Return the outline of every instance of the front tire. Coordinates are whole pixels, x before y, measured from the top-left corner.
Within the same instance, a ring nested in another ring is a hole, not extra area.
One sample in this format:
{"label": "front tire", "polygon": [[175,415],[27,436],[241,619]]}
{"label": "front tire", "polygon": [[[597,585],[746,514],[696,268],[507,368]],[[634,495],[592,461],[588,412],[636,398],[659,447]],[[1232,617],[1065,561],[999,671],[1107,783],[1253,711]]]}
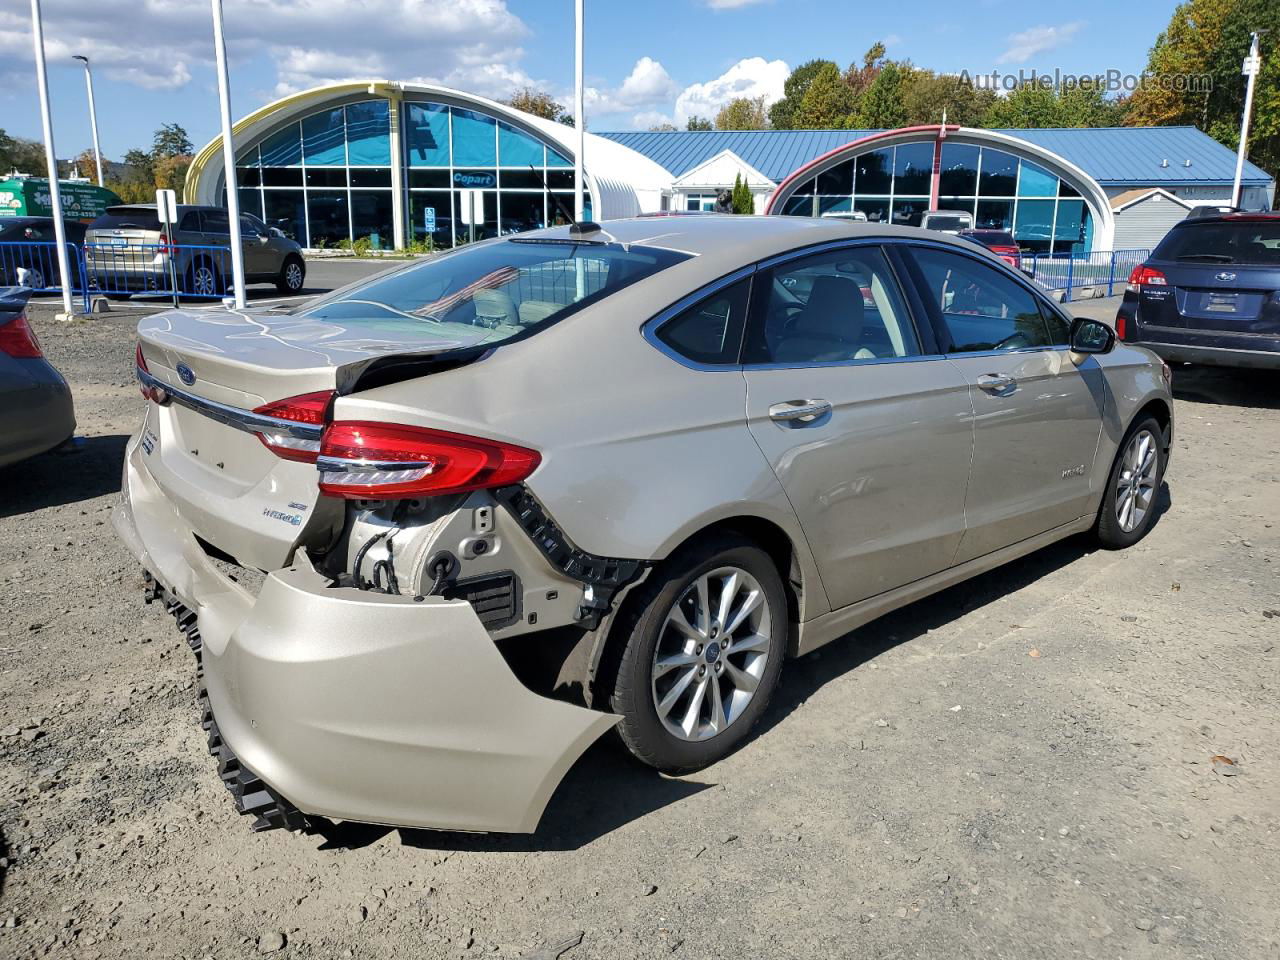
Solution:
{"label": "front tire", "polygon": [[1098,541],[1106,549],[1123,549],[1135,544],[1149,532],[1156,516],[1156,502],[1164,475],[1165,453],[1162,428],[1154,417],[1148,415],[1141,418],[1132,425],[1121,443],[1109,475],[1095,530]]}
{"label": "front tire", "polygon": [[199,260],[189,266],[185,274],[186,282],[185,294],[202,298],[210,298],[224,295],[226,291],[222,283],[220,274],[217,267],[207,261]]}
{"label": "front tire", "polygon": [[628,750],[640,760],[669,774],[687,773],[720,761],[743,743],[766,708],[778,681],[787,646],[789,615],[782,581],[771,557],[756,545],[736,536],[718,536],[681,551],[664,563],[625,605],[613,635],[620,648],[609,700],[613,711],[623,716],[617,730]]}
{"label": "front tire", "polygon": [[285,260],[276,282],[278,292],[287,295],[295,295],[302,291],[305,280],[305,266],[302,260],[296,257],[290,257]]}

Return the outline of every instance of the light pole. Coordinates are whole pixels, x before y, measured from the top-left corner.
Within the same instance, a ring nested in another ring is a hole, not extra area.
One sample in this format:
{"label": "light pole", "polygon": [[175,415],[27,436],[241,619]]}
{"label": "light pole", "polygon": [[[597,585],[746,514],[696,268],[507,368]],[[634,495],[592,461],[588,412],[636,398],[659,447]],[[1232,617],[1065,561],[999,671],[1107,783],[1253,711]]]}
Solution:
{"label": "light pole", "polygon": [[1242,72],[1248,76],[1233,187],[1232,206],[1240,207],[1242,173],[1247,151],[1247,144],[1256,79],[1261,69],[1259,46],[1259,30],[1251,34],[1251,42],[1249,54],[1243,65]]}
{"label": "light pole", "polygon": [[74,55],[73,58],[84,63],[90,118],[96,165],[98,187],[104,186],[102,160],[100,148],[92,77],[89,58],[82,55]]}
{"label": "light pole", "polygon": [[37,75],[51,202],[64,311],[59,319],[70,319],[75,315],[72,305],[71,290],[73,279],[69,266],[66,247],[67,242],[60,195],[57,164],[48,91],[40,0],[31,0],[32,29]]}
{"label": "light pole", "polygon": [[235,309],[242,310],[246,308],[245,280],[241,231],[240,227],[237,182],[234,158],[230,104],[229,81],[223,27],[222,0],[211,0],[214,30],[215,51],[217,63],[223,146],[224,170],[230,237]]}
{"label": "light pole", "polygon": [[575,83],[574,112],[577,137],[574,166],[575,200],[574,217],[576,222],[582,223],[585,217],[584,178],[584,161],[583,156],[585,143],[584,90],[584,0],[575,0]]}

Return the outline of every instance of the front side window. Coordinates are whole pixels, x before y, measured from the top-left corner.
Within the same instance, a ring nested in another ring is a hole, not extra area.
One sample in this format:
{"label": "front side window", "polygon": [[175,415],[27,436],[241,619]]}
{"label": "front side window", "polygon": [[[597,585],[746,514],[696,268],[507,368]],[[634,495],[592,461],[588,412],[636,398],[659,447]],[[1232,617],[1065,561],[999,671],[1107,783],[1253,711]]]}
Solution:
{"label": "front side window", "polygon": [[380,330],[400,332],[409,329],[421,335],[424,346],[439,345],[448,349],[497,344],[537,331],[636,282],[688,258],[689,254],[651,247],[603,243],[510,240],[497,243],[471,246],[373,280],[301,310],[300,316],[358,329],[371,338]]}
{"label": "front side window", "polygon": [[951,340],[951,352],[966,352],[1022,349],[1054,345],[1035,296],[1014,280],[992,267],[965,256],[931,248],[914,248],[912,252],[924,275],[927,296],[938,306]]}
{"label": "front side window", "polygon": [[712,365],[729,365],[738,363],[738,355],[748,307],[751,279],[746,278],[720,290],[662,324],[656,331],[657,338],[682,356],[698,363]]}
{"label": "front side window", "polygon": [[756,291],[765,298],[747,345],[746,358],[749,363],[805,364],[874,360],[920,355],[919,343],[883,252],[878,247],[857,247],[824,253],[787,263],[759,275]]}

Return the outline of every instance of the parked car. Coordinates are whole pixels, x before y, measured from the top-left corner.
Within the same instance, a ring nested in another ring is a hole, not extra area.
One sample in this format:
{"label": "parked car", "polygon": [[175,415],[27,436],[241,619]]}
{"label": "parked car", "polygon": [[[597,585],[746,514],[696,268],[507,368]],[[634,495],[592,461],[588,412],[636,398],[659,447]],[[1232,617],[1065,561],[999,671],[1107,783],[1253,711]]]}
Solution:
{"label": "parked car", "polygon": [[829,211],[821,214],[822,219],[830,219],[851,222],[865,223],[868,219],[865,212],[856,210],[851,210],[847,211]]}
{"label": "parked car", "polygon": [[[60,287],[60,277],[54,220],[49,217],[23,216],[0,218],[0,287],[13,286],[25,286],[37,291]],[[66,241],[78,248],[82,247],[87,225],[77,221],[64,221]],[[73,265],[73,289],[79,290],[81,286],[77,270]],[[74,251],[68,250],[68,257],[73,263],[76,258]]]}
{"label": "parked car", "polygon": [[966,229],[958,232],[956,235],[986,248],[1012,267],[1016,269],[1021,269],[1021,253],[1017,241],[1010,232],[1000,230],[980,229]]}
{"label": "parked car", "polygon": [[1213,365],[1280,369],[1280,214],[1233,213],[1184,220],[1174,225],[1145,262],[1132,271],[1116,320],[1117,335],[1124,341],[1144,345],[1168,360]]}
{"label": "parked car", "polygon": [[72,437],[76,424],[71,393],[64,379],[43,355],[40,345],[27,319],[26,308],[31,292],[30,288],[0,287],[0,468],[55,448]]}
{"label": "parked car", "polygon": [[[1072,534],[1089,533],[1106,548],[1129,547],[1151,529],[1173,429],[1167,368],[1149,351],[1117,344],[1108,324],[1069,317],[1022,276],[966,242],[917,229],[783,217],[669,217],[555,228],[476,244],[351,286],[288,314],[177,310],[141,319],[136,373],[151,402],[127,453],[118,529],[203,663],[205,723],[226,784],[259,827],[304,826],[314,817],[469,830],[532,831],[559,779],[590,742],[613,727],[639,760],[672,774],[699,769],[740,747],[765,710],[786,657],[814,650],[877,616]],[[549,637],[575,640],[555,689],[524,685],[503,653],[550,651]]]}
{"label": "parked car", "polygon": [[1187,214],[1185,219],[1196,219],[1208,216],[1216,216],[1229,213],[1240,212],[1241,208],[1230,205],[1199,205],[1192,208]]}
{"label": "parked car", "polygon": [[[168,237],[154,203],[113,206],[90,224],[85,236],[86,262],[91,287],[113,297],[127,297],[135,293],[171,291],[170,266],[172,261],[181,293],[213,298],[227,294],[231,288],[230,226],[226,209],[208,206],[178,205],[176,230]],[[240,217],[246,283],[273,283],[282,294],[297,294],[303,289],[306,269],[301,247],[276,228],[269,228],[255,216],[244,214]]]}
{"label": "parked car", "polygon": [[964,211],[940,210],[931,210],[922,214],[920,225],[924,229],[951,234],[956,234],[964,230],[972,229],[974,225],[973,216],[970,212]]}

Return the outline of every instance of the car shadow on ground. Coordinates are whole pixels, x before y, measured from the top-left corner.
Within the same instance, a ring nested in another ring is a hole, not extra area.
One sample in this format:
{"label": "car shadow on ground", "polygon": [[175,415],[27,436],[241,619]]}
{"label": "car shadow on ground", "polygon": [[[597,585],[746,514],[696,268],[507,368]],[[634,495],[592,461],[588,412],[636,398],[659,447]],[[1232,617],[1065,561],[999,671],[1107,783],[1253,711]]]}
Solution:
{"label": "car shadow on ground", "polygon": [[1257,409],[1280,409],[1280,371],[1187,365],[1174,367],[1172,386],[1175,399],[1196,403],[1235,406]]}
{"label": "car shadow on ground", "polygon": [[129,438],[123,434],[78,439],[69,446],[0,469],[0,518],[19,515],[41,509],[88,500],[120,490],[124,451]]}
{"label": "car shadow on ground", "polygon": [[[715,778],[705,773],[682,779],[666,777],[626,755],[612,735],[605,736],[581,757],[554,792],[537,832],[527,835],[475,834],[409,829],[351,823],[321,823],[321,849],[359,849],[398,831],[401,845],[429,851],[518,852],[576,850],[628,823],[715,786]],[[1088,535],[1079,535],[1057,543],[887,615],[810,654],[786,663],[781,683],[767,711],[743,749],[786,719],[826,684],[899,645],[907,643],[974,610],[1024,588],[1099,548]],[[1172,506],[1168,484],[1161,484],[1153,527]]]}

